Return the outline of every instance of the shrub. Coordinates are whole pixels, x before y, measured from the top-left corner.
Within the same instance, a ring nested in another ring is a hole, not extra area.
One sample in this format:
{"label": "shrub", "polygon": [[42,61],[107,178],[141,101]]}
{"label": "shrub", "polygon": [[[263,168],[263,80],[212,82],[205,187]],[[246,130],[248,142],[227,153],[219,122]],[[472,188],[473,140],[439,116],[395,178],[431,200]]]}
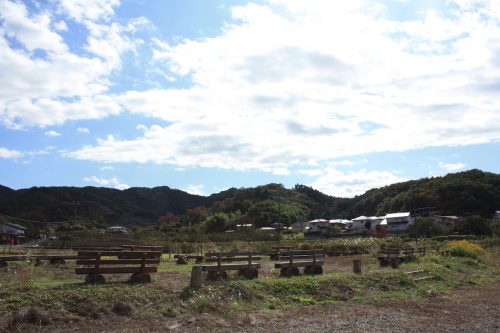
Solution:
{"label": "shrub", "polygon": [[478,255],[483,252],[483,249],[478,245],[470,242],[466,240],[458,240],[456,241],[451,241],[447,242],[444,249],[445,253],[451,255],[451,256],[464,257],[477,258]]}

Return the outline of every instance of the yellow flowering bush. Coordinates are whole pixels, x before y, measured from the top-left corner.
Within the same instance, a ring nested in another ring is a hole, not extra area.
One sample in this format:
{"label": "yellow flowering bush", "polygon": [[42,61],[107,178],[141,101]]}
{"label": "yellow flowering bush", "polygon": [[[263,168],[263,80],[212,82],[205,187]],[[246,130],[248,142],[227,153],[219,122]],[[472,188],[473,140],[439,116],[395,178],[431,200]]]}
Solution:
{"label": "yellow flowering bush", "polygon": [[477,258],[477,256],[483,252],[483,249],[477,244],[470,242],[466,240],[457,240],[453,241],[446,242],[445,248],[445,252],[450,255],[454,256]]}

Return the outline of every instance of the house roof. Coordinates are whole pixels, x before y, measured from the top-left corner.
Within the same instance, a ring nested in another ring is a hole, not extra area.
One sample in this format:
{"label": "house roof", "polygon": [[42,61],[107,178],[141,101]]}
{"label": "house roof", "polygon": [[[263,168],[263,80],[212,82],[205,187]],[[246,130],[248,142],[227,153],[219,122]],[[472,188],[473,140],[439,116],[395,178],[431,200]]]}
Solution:
{"label": "house roof", "polygon": [[0,222],[0,224],[3,224],[8,225],[15,228],[24,230],[28,230],[24,226],[9,222]]}
{"label": "house roof", "polygon": [[328,220],[324,219],[314,219],[316,220],[312,220],[307,223],[317,223],[324,222],[328,222]]}
{"label": "house roof", "polygon": [[359,217],[352,219],[352,221],[365,220],[366,220],[369,218],[365,216],[359,216]]}
{"label": "house roof", "polygon": [[393,218],[408,217],[410,216],[410,212],[397,212],[399,213],[394,213],[386,214],[385,219],[389,218]]}
{"label": "house roof", "polygon": [[333,224],[344,224],[351,223],[351,221],[350,220],[340,219],[333,219],[328,221],[330,222],[328,223]]}

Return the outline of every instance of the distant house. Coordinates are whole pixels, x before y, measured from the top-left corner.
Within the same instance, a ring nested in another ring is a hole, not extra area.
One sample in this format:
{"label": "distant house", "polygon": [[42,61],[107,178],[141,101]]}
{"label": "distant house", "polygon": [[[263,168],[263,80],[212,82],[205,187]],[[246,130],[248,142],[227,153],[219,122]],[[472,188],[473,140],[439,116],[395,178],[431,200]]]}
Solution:
{"label": "distant house", "polygon": [[410,212],[401,212],[399,213],[394,213],[386,214],[382,221],[380,225],[386,228],[387,232],[392,233],[407,232],[408,226],[414,223],[413,218],[410,214]]}
{"label": "distant house", "polygon": [[452,226],[458,223],[459,221],[459,217],[455,216],[447,216],[433,215],[432,218],[434,221],[442,224],[448,226]]}
{"label": "distant house", "polygon": [[0,222],[0,243],[7,244],[11,244],[15,245],[20,244],[24,242],[26,238],[26,231],[27,229],[23,226],[9,222]]}
{"label": "distant house", "polygon": [[344,219],[331,219],[330,221],[329,219],[329,224],[332,228],[334,226],[338,226],[342,229],[340,230],[347,230],[352,225],[352,221]]}
{"label": "distant house", "polygon": [[254,228],[253,224],[237,224],[236,226],[236,230],[241,231],[248,231]]}
{"label": "distant house", "polygon": [[317,219],[307,222],[306,232],[310,235],[315,235],[313,234],[319,235],[323,235],[328,234],[329,228],[330,228],[330,224],[328,220],[324,219]]}
{"label": "distant house", "polygon": [[373,233],[377,231],[379,226],[382,222],[384,218],[382,217],[373,216],[369,217],[365,216],[360,216],[352,220],[352,223],[351,232],[359,234],[368,233]]}
{"label": "distant house", "polygon": [[122,234],[126,234],[128,233],[128,229],[126,227],[120,226],[114,226],[107,228],[106,231],[108,233]]}

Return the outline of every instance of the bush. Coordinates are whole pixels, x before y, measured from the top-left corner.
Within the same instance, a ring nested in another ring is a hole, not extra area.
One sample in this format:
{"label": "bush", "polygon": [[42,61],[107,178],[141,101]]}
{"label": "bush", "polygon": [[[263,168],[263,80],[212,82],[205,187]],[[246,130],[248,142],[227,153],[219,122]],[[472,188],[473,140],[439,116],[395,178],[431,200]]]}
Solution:
{"label": "bush", "polygon": [[444,249],[445,253],[452,256],[463,257],[477,258],[478,255],[483,252],[483,249],[478,245],[470,242],[466,240],[462,240],[458,241],[453,241],[447,242]]}

